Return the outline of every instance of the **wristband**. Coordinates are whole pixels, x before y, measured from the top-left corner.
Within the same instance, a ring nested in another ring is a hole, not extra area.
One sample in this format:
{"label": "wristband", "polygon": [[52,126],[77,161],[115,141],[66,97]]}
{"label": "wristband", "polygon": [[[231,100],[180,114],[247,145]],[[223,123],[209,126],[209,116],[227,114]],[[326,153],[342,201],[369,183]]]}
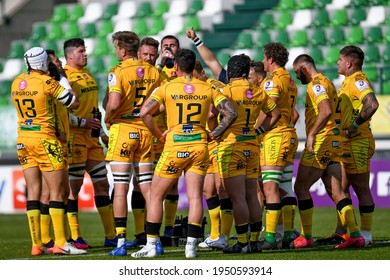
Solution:
{"label": "wristband", "polygon": [[78,118],[78,127],[84,127],[86,123],[86,119],[80,118]]}
{"label": "wristband", "polygon": [[106,134],[103,128],[101,128],[100,131],[100,137],[102,137],[106,136]]}
{"label": "wristband", "polygon": [[260,126],[256,128],[255,131],[258,136],[266,131],[265,130],[262,126]]}
{"label": "wristband", "polygon": [[352,124],[352,125],[354,128],[358,128],[360,126],[356,121],[355,119],[353,123]]}
{"label": "wristband", "polygon": [[196,37],[193,39],[193,41],[196,47],[198,47],[202,45],[203,43],[203,42],[200,38]]}
{"label": "wristband", "polygon": [[158,64],[157,68],[160,72],[163,68],[164,67],[160,64]]}

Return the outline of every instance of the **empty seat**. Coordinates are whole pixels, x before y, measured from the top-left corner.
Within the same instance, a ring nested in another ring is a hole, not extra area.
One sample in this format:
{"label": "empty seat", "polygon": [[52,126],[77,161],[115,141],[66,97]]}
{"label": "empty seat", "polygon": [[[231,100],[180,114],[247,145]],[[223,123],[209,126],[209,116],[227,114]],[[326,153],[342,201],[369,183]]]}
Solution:
{"label": "empty seat", "polygon": [[115,23],[123,19],[128,19],[132,18],[136,15],[137,11],[137,5],[136,1],[121,1],[118,7],[118,13],[112,17],[112,21]]}
{"label": "empty seat", "polygon": [[150,35],[156,35],[164,29],[165,24],[163,18],[160,16],[156,16],[158,17],[153,17],[150,25],[150,29],[149,31]]}
{"label": "empty seat", "polygon": [[47,35],[47,39],[52,40],[54,40],[62,38],[63,34],[62,25],[62,23],[58,22],[51,22],[49,26],[48,34]]}
{"label": "empty seat", "polygon": [[108,42],[106,38],[98,38],[94,47],[94,49],[92,53],[93,56],[106,55],[110,53],[110,48],[108,44]]}
{"label": "empty seat", "polygon": [[55,22],[63,22],[67,21],[69,16],[68,14],[68,10],[67,5],[63,4],[59,5],[54,6],[52,17],[51,16],[50,21]]}
{"label": "empty seat", "polygon": [[308,42],[308,40],[306,30],[297,30],[293,32],[290,37],[290,47],[307,46]]}
{"label": "empty seat", "polygon": [[197,12],[203,9],[203,1],[201,0],[192,0],[188,8],[187,14],[192,15],[196,15]]}
{"label": "empty seat", "polygon": [[172,16],[166,20],[164,29],[159,33],[162,35],[170,34],[172,35],[176,35],[180,33],[184,28],[184,20],[183,16],[178,15],[176,16]]}
{"label": "empty seat", "polygon": [[331,29],[328,38],[328,43],[332,45],[340,45],[344,43],[345,41],[345,36],[344,31],[342,28],[336,27]]}
{"label": "empty seat", "polygon": [[153,10],[152,16],[156,16],[160,17],[161,16],[169,10],[169,2],[165,0],[159,0],[156,4]]}
{"label": "empty seat", "polygon": [[312,0],[296,0],[296,5],[298,9],[312,9],[314,6],[314,1]]}
{"label": "empty seat", "polygon": [[380,62],[380,52],[378,47],[374,44],[371,44],[364,48],[365,57],[364,55],[364,60],[366,64],[372,64]]}
{"label": "empty seat", "polygon": [[278,30],[275,35],[274,40],[275,42],[279,42],[287,47],[288,46],[290,42],[289,35],[288,31],[284,30]]}
{"label": "empty seat", "polygon": [[101,38],[105,38],[106,36],[114,31],[114,27],[112,22],[109,18],[108,20],[103,20],[99,23],[98,28],[97,37]]}
{"label": "empty seat", "polygon": [[101,16],[101,19],[111,19],[116,13],[117,15],[118,9],[118,4],[115,2],[111,3],[107,3]]}
{"label": "empty seat", "polygon": [[101,18],[102,18],[103,12],[103,4],[100,2],[91,2],[89,3],[88,3],[85,9],[84,15],[78,19],[78,21],[80,24],[84,24],[88,22],[95,22]]}
{"label": "empty seat", "polygon": [[322,28],[316,28],[311,31],[310,42],[310,44],[313,46],[322,46],[327,44],[326,33],[324,29]]}
{"label": "empty seat", "polygon": [[326,27],[329,23],[329,15],[327,11],[323,9],[319,9],[319,10],[314,11],[312,17],[312,22],[315,27]]}
{"label": "empty seat", "polygon": [[351,0],[350,5],[350,6],[357,7],[364,7],[369,5],[369,1],[367,0]]}
{"label": "empty seat", "polygon": [[261,47],[257,47],[259,48],[255,48],[253,58],[253,60],[258,61],[263,61],[264,57],[264,49]]}
{"label": "empty seat", "polygon": [[168,19],[170,17],[179,15],[183,15],[187,13],[189,7],[188,5],[188,1],[186,0],[174,0],[170,1],[169,9],[163,16],[164,19]]}
{"label": "empty seat", "polygon": [[339,58],[340,48],[337,46],[332,46],[327,49],[325,54],[324,63],[327,65],[332,65],[336,64]]}
{"label": "empty seat", "polygon": [[284,29],[289,25],[292,23],[292,12],[288,11],[282,11],[278,13],[277,18],[275,21],[274,28],[280,29]]}
{"label": "empty seat", "polygon": [[97,34],[96,26],[94,22],[87,22],[82,28],[81,32],[81,36],[84,38],[91,38],[96,36]]}
{"label": "empty seat", "polygon": [[363,29],[359,26],[352,26],[347,32],[346,39],[346,43],[351,45],[362,44],[364,41],[364,34]]}
{"label": "empty seat", "polygon": [[260,16],[257,24],[257,28],[260,29],[266,29],[271,28],[274,24],[274,20],[273,13],[271,12],[263,12]]}
{"label": "empty seat", "polygon": [[201,10],[196,14],[199,16],[212,16],[223,12],[223,4],[222,0],[205,0],[202,10]]}
{"label": "empty seat", "polygon": [[242,31],[239,35],[236,42],[235,47],[236,49],[240,49],[251,48],[253,47],[252,33],[249,31]]}
{"label": "empty seat", "polygon": [[84,6],[81,4],[79,3],[75,3],[71,8],[69,15],[68,21],[76,21],[84,15]]}
{"label": "empty seat", "polygon": [[262,30],[258,32],[256,36],[255,45],[258,47],[263,47],[267,44],[271,42],[271,37],[268,31],[266,30]]}
{"label": "empty seat", "polygon": [[280,0],[278,6],[276,6],[276,10],[283,10],[290,11],[295,9],[296,7],[295,0]]}
{"label": "empty seat", "polygon": [[184,34],[186,30],[192,27],[193,28],[195,32],[200,31],[200,23],[198,17],[195,15],[187,15],[186,17],[185,15],[185,20],[183,32]]}
{"label": "empty seat", "polygon": [[383,81],[382,84],[382,90],[381,90],[383,95],[390,95],[390,81]]}
{"label": "empty seat", "polygon": [[355,7],[357,8],[353,9],[349,17],[350,19],[349,23],[350,22],[353,25],[358,25],[363,21],[366,19],[366,13],[365,9],[360,7]]}
{"label": "empty seat", "polygon": [[386,11],[384,6],[372,6],[374,7],[370,7],[367,13],[366,19],[360,22],[360,24],[362,27],[373,26],[377,26],[385,21],[386,17]]}
{"label": "empty seat", "polygon": [[78,23],[74,21],[69,21],[71,22],[66,22],[64,25],[66,26],[62,29],[64,30],[64,34],[63,35],[64,39],[67,39],[79,37],[80,33]]}
{"label": "empty seat", "polygon": [[146,20],[147,19],[139,17],[141,18],[136,18],[134,23],[133,32],[134,32],[140,36],[143,36],[148,34],[148,25]]}
{"label": "empty seat", "polygon": [[44,40],[47,35],[46,28],[46,24],[41,22],[42,23],[39,23],[33,24],[33,26],[30,38],[29,39],[30,41],[35,42],[40,42],[38,41]]}
{"label": "empty seat", "polygon": [[136,12],[135,17],[149,17],[152,13],[152,6],[151,2],[142,1],[139,5],[137,13]]}
{"label": "empty seat", "polygon": [[218,52],[216,57],[220,64],[224,67],[224,66],[228,64],[227,63],[230,58],[231,54],[229,49],[223,49]]}
{"label": "empty seat", "polygon": [[10,50],[8,54],[8,58],[23,58],[24,56],[25,51],[24,42],[23,40],[13,40],[11,43]]}
{"label": "empty seat", "polygon": [[335,10],[331,12],[330,23],[330,25],[335,26],[344,26],[348,24],[348,17],[347,10],[342,9],[344,10],[339,9],[341,10]]}
{"label": "empty seat", "polygon": [[114,28],[113,32],[123,31],[128,30],[132,30],[133,28],[133,20],[128,18],[121,18],[114,24]]}
{"label": "empty seat", "polygon": [[320,65],[323,64],[323,56],[322,49],[319,47],[311,47],[309,51],[309,54],[313,59],[316,65]]}
{"label": "empty seat", "polygon": [[372,83],[377,81],[379,77],[378,76],[378,71],[376,67],[364,67],[363,70],[368,80]]}
{"label": "empty seat", "polygon": [[381,43],[383,39],[382,30],[383,29],[379,26],[375,26],[368,28],[366,33],[365,36],[367,43]]}
{"label": "empty seat", "polygon": [[331,0],[315,0],[315,7],[322,9],[326,7],[326,5],[330,4],[333,1]]}
{"label": "empty seat", "polygon": [[324,7],[328,10],[332,10],[343,9],[349,5],[351,1],[352,0],[332,0],[331,3],[328,4]]}
{"label": "empty seat", "polygon": [[307,28],[312,22],[311,14],[311,10],[309,9],[305,9],[307,10],[299,10],[295,12],[292,23],[289,25],[287,27],[288,30],[299,30]]}
{"label": "empty seat", "polygon": [[383,49],[381,53],[381,57],[383,61],[383,62],[387,63],[390,63],[390,45],[386,45]]}

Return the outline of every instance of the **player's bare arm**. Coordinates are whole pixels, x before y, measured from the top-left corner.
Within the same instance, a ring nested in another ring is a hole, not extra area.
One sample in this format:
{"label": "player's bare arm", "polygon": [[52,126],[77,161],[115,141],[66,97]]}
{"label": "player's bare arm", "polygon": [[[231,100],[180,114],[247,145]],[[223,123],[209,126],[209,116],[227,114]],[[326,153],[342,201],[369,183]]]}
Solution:
{"label": "player's bare arm", "polygon": [[160,109],[160,105],[155,99],[149,98],[144,104],[141,109],[140,114],[141,119],[142,119],[146,126],[159,141],[164,142],[165,134],[161,131],[154,120],[154,114]]}
{"label": "player's bare arm", "polygon": [[217,138],[222,135],[225,130],[232,124],[237,117],[238,115],[236,110],[234,106],[228,99],[225,99],[219,103],[217,107],[218,110],[222,116],[222,118],[220,122],[217,126],[210,134],[210,138],[213,140]]}

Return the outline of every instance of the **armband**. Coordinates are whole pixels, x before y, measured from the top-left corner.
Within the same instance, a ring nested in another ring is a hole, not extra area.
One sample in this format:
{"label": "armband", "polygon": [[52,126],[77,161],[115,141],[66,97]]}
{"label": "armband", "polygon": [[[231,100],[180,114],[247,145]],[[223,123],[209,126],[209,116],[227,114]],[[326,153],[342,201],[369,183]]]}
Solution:
{"label": "armband", "polygon": [[196,37],[193,39],[193,42],[197,48],[198,47],[200,46],[204,43],[203,42],[200,38]]}
{"label": "armband", "polygon": [[354,128],[358,128],[360,126],[356,121],[355,119],[353,123],[352,124],[352,125]]}
{"label": "armband", "polygon": [[164,67],[160,64],[159,63],[157,67],[158,71],[160,71],[161,72],[163,68]]}
{"label": "armband", "polygon": [[256,128],[255,131],[258,136],[266,131],[265,130],[262,126],[260,126]]}

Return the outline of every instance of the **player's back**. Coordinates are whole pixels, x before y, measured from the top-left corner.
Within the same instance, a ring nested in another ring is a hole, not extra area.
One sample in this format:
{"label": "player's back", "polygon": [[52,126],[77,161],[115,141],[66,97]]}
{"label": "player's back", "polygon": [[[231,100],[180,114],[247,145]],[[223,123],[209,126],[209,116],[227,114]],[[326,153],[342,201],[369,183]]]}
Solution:
{"label": "player's back", "polygon": [[53,103],[56,102],[56,97],[63,92],[64,88],[50,76],[34,72],[30,72],[32,73],[27,75],[24,73],[16,77],[13,82],[11,88],[11,94],[12,100],[17,111],[18,119],[18,130],[19,136],[25,135],[31,137],[38,137],[45,135],[52,137],[55,137],[55,115]]}
{"label": "player's back", "polygon": [[233,81],[231,84],[226,85],[222,90],[223,95],[229,98],[237,110],[238,116],[236,119],[224,134],[222,138],[228,139],[229,141],[236,142],[247,140],[253,140],[257,142],[255,132],[253,128],[263,107],[267,105],[268,96],[260,88],[251,86],[246,79]]}
{"label": "player's back", "polygon": [[109,92],[116,92],[122,95],[121,104],[116,114],[113,119],[113,123],[115,121],[140,125],[145,126],[139,116],[140,109],[143,104],[150,95],[154,89],[160,85],[160,76],[158,70],[153,66],[141,60],[130,58],[123,61],[123,62],[111,69],[109,76]]}

